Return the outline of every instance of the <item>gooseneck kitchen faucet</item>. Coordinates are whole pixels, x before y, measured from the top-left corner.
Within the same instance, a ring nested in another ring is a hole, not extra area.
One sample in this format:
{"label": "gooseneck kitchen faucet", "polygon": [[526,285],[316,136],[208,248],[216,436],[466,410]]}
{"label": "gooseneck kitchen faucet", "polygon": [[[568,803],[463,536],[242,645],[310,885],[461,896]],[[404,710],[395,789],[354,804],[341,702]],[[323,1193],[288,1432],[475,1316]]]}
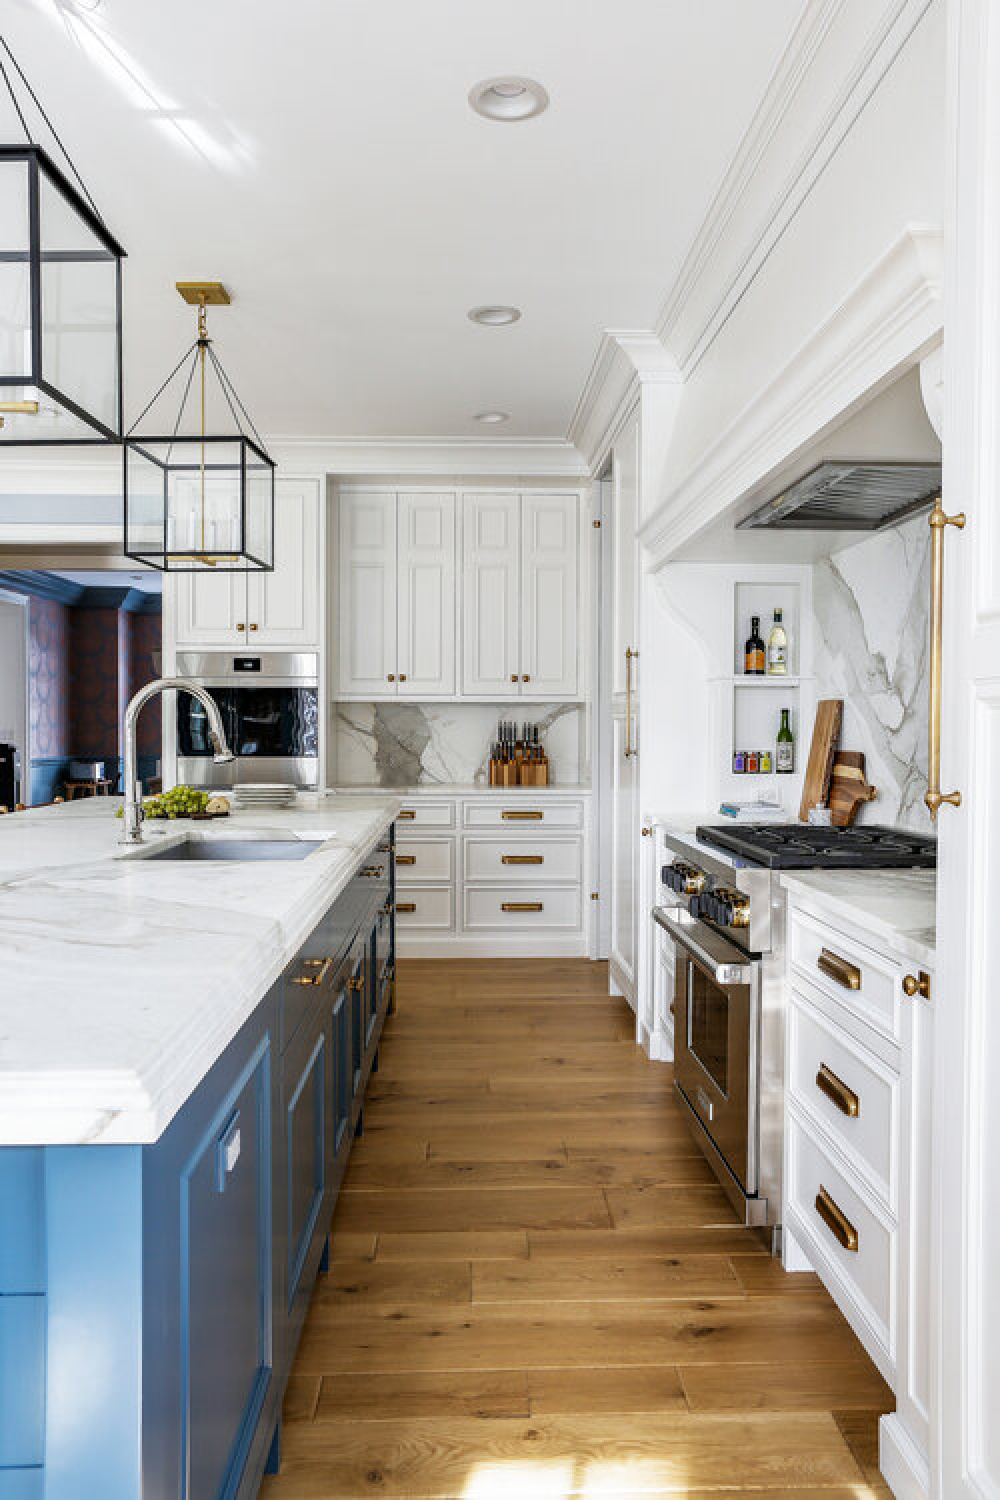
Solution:
{"label": "gooseneck kitchen faucet", "polygon": [[228,745],[222,720],[216,700],[202,687],[188,678],[173,677],[154,680],[136,692],[128,704],[124,718],[124,787],[123,826],[120,844],[135,844],[143,841],[142,826],[143,814],[141,789],[138,785],[137,758],[137,722],[141,710],[152,697],[171,689],[188,693],[205,706],[209,724],[209,739],[212,745],[214,763],[221,764],[233,761],[235,757]]}

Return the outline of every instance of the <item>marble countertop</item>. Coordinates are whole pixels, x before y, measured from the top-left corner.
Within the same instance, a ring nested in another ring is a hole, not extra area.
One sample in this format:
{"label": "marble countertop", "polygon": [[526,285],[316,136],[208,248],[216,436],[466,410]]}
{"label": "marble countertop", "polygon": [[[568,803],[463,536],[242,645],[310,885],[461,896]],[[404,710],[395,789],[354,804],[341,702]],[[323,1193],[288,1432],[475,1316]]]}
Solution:
{"label": "marble countertop", "polygon": [[398,796],[502,796],[535,797],[555,794],[570,795],[589,795],[592,789],[590,784],[564,784],[554,783],[538,787],[523,786],[501,787],[471,783],[420,783],[415,785],[387,788],[348,785],[336,787],[335,795],[348,796],[374,796],[380,793]]}
{"label": "marble countertop", "polygon": [[818,918],[836,923],[838,916],[871,934],[874,942],[882,941],[894,951],[915,962],[933,966],[935,961],[936,872],[932,870],[845,870],[830,872],[791,871],[780,874],[780,882],[797,905]]}
{"label": "marble countertop", "polygon": [[[0,817],[0,1144],[148,1143],[156,1139],[223,1051],[395,817],[400,802],[393,795],[342,798],[301,795],[291,810],[236,812],[223,822],[146,824],[147,843],[131,850],[118,845],[117,799],[92,799]],[[292,862],[180,862],[149,860],[148,853],[191,836],[208,839],[252,835],[255,830],[324,841],[306,859]]]}

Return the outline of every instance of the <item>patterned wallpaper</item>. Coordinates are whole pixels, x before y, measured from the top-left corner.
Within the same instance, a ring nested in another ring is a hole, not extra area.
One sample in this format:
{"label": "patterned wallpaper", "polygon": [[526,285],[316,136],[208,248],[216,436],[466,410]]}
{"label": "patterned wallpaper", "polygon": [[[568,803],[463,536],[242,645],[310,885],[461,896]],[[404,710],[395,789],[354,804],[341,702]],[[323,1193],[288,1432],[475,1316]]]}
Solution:
{"label": "patterned wallpaper", "polygon": [[[160,614],[146,614],[130,613],[125,616],[128,623],[129,637],[129,662],[127,698],[131,697],[138,689],[159,675],[157,664],[159,657],[154,662],[154,653],[160,653],[162,645],[162,618]],[[147,703],[138,721],[138,755],[160,759],[162,750],[161,741],[162,726],[161,697],[157,696]]]}
{"label": "patterned wallpaper", "polygon": [[120,722],[119,687],[120,663],[119,640],[119,611],[114,608],[72,608],[71,614],[70,659],[70,722],[72,755],[88,758],[114,759],[119,753]]}
{"label": "patterned wallpaper", "polygon": [[66,605],[32,596],[29,611],[29,688],[31,731],[31,752],[33,757],[56,757],[69,755],[71,745],[70,716],[70,610]]}

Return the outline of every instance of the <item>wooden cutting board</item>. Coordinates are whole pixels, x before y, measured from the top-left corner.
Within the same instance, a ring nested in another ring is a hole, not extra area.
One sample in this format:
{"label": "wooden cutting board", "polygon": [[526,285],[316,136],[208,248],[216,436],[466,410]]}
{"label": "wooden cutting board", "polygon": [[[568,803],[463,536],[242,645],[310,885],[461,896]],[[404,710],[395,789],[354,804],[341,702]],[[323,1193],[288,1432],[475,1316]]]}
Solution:
{"label": "wooden cutting board", "polygon": [[865,772],[865,755],[861,752],[849,752],[839,751],[834,758],[829,793],[829,804],[831,809],[833,826],[840,828],[849,827],[853,822],[861,805],[877,797],[877,789],[867,782]]}
{"label": "wooden cutting board", "polygon": [[800,821],[807,821],[810,808],[826,805],[829,790],[834,758],[841,727],[843,712],[843,699],[822,700],[818,703],[811,747],[803,787],[799,815]]}

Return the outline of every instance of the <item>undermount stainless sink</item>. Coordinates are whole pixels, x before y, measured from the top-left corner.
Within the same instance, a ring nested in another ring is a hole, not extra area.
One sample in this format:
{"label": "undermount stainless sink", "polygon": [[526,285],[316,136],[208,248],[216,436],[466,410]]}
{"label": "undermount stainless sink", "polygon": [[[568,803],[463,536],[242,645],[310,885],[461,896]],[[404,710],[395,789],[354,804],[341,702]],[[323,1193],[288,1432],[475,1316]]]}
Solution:
{"label": "undermount stainless sink", "polygon": [[323,839],[249,838],[244,839],[224,838],[188,838],[181,842],[152,852],[144,857],[149,860],[230,862],[303,860],[321,846]]}

